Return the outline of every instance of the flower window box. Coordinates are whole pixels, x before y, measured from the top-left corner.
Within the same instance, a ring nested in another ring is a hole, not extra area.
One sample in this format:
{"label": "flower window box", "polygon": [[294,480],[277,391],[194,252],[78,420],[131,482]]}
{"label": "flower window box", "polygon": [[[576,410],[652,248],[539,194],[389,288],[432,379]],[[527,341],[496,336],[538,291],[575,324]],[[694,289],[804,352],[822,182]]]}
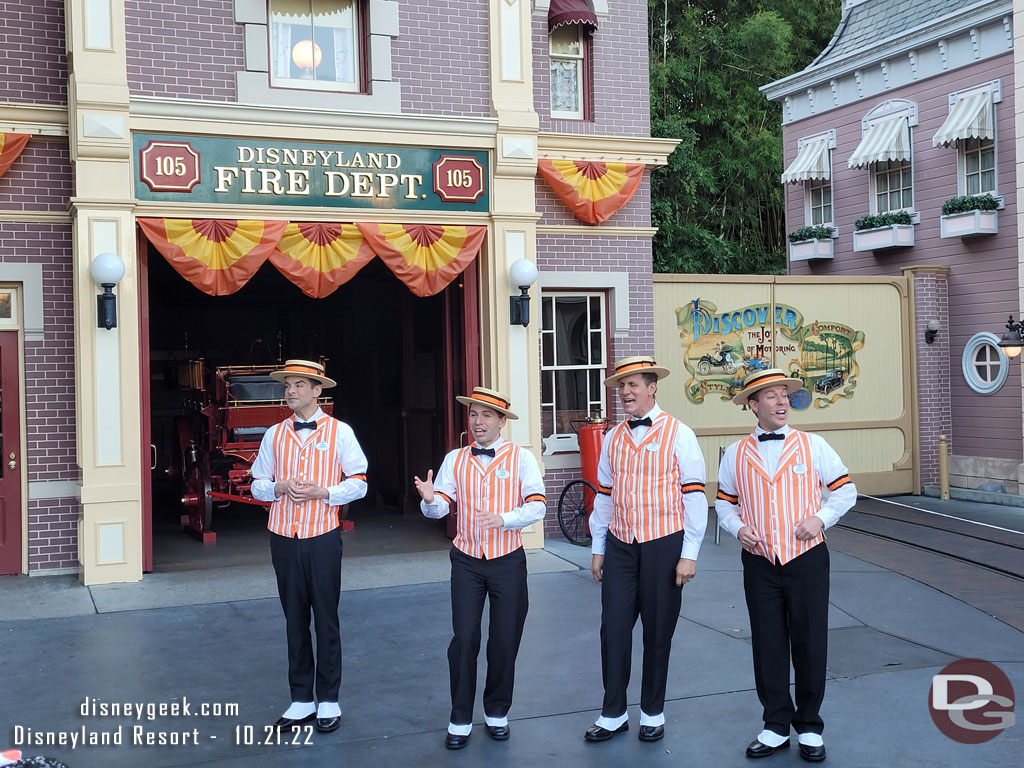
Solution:
{"label": "flower window box", "polygon": [[855,231],[853,237],[854,251],[860,252],[909,247],[914,245],[914,224],[892,224],[890,225]]}
{"label": "flower window box", "polygon": [[940,222],[941,238],[969,237],[994,234],[998,234],[998,210],[974,210],[967,212],[941,216]]}
{"label": "flower window box", "polygon": [[817,259],[833,259],[833,238],[817,239],[809,239],[790,243],[790,262],[805,261]]}

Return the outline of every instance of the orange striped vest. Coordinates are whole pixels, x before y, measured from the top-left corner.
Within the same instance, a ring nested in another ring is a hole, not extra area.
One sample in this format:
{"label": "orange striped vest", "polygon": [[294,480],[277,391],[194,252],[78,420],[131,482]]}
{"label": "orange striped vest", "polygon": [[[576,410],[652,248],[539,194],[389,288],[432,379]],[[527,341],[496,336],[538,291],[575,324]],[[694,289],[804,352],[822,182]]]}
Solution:
{"label": "orange striped vest", "polygon": [[[289,479],[293,477],[303,478],[325,488],[339,484],[344,477],[336,448],[336,439],[339,422],[331,417],[322,417],[317,422],[317,428],[304,440],[292,426],[294,419],[290,418],[277,425],[273,443],[273,453],[275,465],[275,482]],[[270,531],[288,537],[309,538],[326,533],[339,526],[338,508],[329,506],[328,501],[319,499],[298,503],[283,495],[271,505],[268,527]]]}
{"label": "orange striped vest", "polygon": [[806,433],[791,429],[785,440],[776,473],[771,478],[759,451],[757,438],[753,434],[738,443],[736,461],[736,487],[741,518],[758,532],[763,541],[753,550],[774,562],[777,557],[780,564],[785,564],[824,541],[823,530],[814,540],[800,541],[795,536],[795,526],[801,520],[820,511],[822,501],[821,484],[812,461],[810,436]]}
{"label": "orange striped vest", "polygon": [[457,515],[457,533],[453,543],[455,547],[471,557],[493,559],[512,553],[523,545],[520,530],[495,530],[481,531],[477,526],[476,518],[481,511],[487,514],[507,512],[523,504],[519,466],[519,445],[506,441],[496,449],[496,454],[485,470],[481,461],[472,455],[470,447],[460,449],[455,461],[454,476],[458,506]]}
{"label": "orange striped vest", "polygon": [[654,420],[643,439],[635,445],[627,422],[620,423],[612,432],[607,442],[612,479],[611,498],[613,509],[613,518],[609,526],[609,531],[624,543],[645,542],[663,537],[684,529],[684,512],[682,478],[675,456],[675,445],[679,424],[678,420],[663,411]]}

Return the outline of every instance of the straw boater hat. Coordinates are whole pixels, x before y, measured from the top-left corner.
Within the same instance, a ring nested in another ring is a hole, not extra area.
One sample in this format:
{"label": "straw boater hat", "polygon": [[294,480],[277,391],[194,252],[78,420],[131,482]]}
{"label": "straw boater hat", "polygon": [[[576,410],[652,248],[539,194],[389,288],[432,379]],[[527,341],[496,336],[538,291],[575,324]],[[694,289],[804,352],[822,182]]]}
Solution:
{"label": "straw boater hat", "polygon": [[510,402],[506,397],[495,391],[478,386],[474,388],[471,395],[467,396],[457,396],[456,399],[459,403],[469,406],[474,404],[483,405],[496,411],[510,419],[517,420],[518,416],[509,410]]}
{"label": "straw boater hat", "polygon": [[782,369],[774,368],[752,372],[744,380],[743,389],[731,399],[737,405],[746,405],[748,400],[751,395],[767,387],[778,385],[785,385],[789,395],[803,388],[804,384],[801,380],[789,377]]}
{"label": "straw boater hat", "polygon": [[292,359],[286,361],[284,368],[270,373],[270,377],[274,380],[284,382],[286,377],[293,376],[301,376],[320,383],[325,389],[335,387],[337,382],[324,375],[324,367],[320,363],[304,360]]}
{"label": "straw boater hat", "polygon": [[633,374],[654,373],[659,380],[668,376],[670,371],[666,368],[657,365],[654,358],[650,356],[634,356],[621,359],[614,364],[613,374],[604,380],[604,386],[609,387],[615,387],[620,379]]}

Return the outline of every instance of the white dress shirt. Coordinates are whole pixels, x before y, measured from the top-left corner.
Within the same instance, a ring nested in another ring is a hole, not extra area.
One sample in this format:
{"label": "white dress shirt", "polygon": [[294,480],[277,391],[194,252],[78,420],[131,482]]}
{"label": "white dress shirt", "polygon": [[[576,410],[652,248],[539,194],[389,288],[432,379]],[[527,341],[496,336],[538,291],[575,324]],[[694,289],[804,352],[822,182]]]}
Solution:
{"label": "white dress shirt", "polygon": [[[856,502],[857,494],[854,482],[847,483],[833,492],[829,492],[827,485],[849,472],[838,455],[824,439],[815,433],[806,433],[810,439],[812,463],[821,483],[823,507],[815,513],[823,522],[823,530],[835,524]],[[739,441],[727,447],[721,461],[718,478],[718,488],[731,496],[737,495],[736,480],[736,457]],[[740,517],[740,507],[717,497],[715,507],[720,526],[734,536],[747,523]],[[775,476],[785,440],[770,440],[765,442],[758,441],[757,446],[769,475]],[[791,428],[786,424],[776,432],[788,435]],[[762,435],[765,431],[759,425],[755,430],[754,435]]]}
{"label": "white dress shirt", "polygon": [[[708,513],[708,503],[705,493],[684,493],[684,535],[680,558],[696,560],[706,529]],[[680,422],[676,435],[674,454],[680,473],[681,483],[696,482],[704,483],[706,478],[705,462],[694,433],[688,426]],[[608,528],[613,518],[613,506],[610,496],[599,493],[595,496],[593,511],[589,523],[592,539],[592,555],[604,555]],[[611,488],[613,481],[607,447],[612,430],[608,430],[604,437],[598,469],[598,481],[603,486]],[[639,426],[629,431],[630,438],[637,444],[643,440],[649,428],[645,426]],[[634,418],[650,417],[653,421],[663,411],[656,402],[654,406],[648,413]]]}
{"label": "white dress shirt", "polygon": [[[423,499],[420,504],[422,513],[429,518],[439,519],[450,513],[450,504],[438,493],[443,493],[457,501],[454,467],[457,455],[460,449],[455,449],[446,455],[434,479],[433,484],[435,493],[433,502],[429,504]],[[521,486],[521,494],[523,498],[536,494],[545,495],[545,489],[539,466],[535,457],[530,451],[521,448],[519,452],[519,474]],[[505,522],[501,530],[517,530],[528,526],[543,519],[546,513],[546,504],[542,501],[531,501],[510,510],[499,512]],[[500,435],[495,441],[486,447],[474,442],[477,447],[497,449],[506,441]],[[486,468],[494,458],[482,454],[476,458]]]}
{"label": "white dress shirt", "polygon": [[[273,446],[277,428],[293,429],[291,420],[271,426],[263,436],[258,454],[252,466],[251,472],[253,479],[250,491],[256,500],[274,502],[282,495],[275,492],[276,479]],[[347,475],[364,474],[368,468],[367,460],[350,426],[339,420],[335,443],[336,454],[340,460],[343,472]],[[349,477],[337,485],[327,488],[329,495],[327,502],[330,506],[340,506],[362,498],[366,495],[367,483],[362,479]],[[311,428],[297,430],[305,445],[315,431]],[[317,421],[327,415],[318,407],[316,411],[308,421]]]}

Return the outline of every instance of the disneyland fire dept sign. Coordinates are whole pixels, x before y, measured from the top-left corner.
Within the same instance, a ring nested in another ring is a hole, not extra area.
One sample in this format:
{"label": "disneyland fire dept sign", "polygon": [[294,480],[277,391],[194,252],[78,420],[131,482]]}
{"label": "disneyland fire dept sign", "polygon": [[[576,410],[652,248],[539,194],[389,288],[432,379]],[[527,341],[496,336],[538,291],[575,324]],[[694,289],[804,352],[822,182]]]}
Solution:
{"label": "disneyland fire dept sign", "polygon": [[138,200],[182,201],[210,203],[417,209],[429,210],[488,211],[488,157],[486,152],[441,150],[422,148],[345,145],[133,134],[136,163],[135,193]]}

